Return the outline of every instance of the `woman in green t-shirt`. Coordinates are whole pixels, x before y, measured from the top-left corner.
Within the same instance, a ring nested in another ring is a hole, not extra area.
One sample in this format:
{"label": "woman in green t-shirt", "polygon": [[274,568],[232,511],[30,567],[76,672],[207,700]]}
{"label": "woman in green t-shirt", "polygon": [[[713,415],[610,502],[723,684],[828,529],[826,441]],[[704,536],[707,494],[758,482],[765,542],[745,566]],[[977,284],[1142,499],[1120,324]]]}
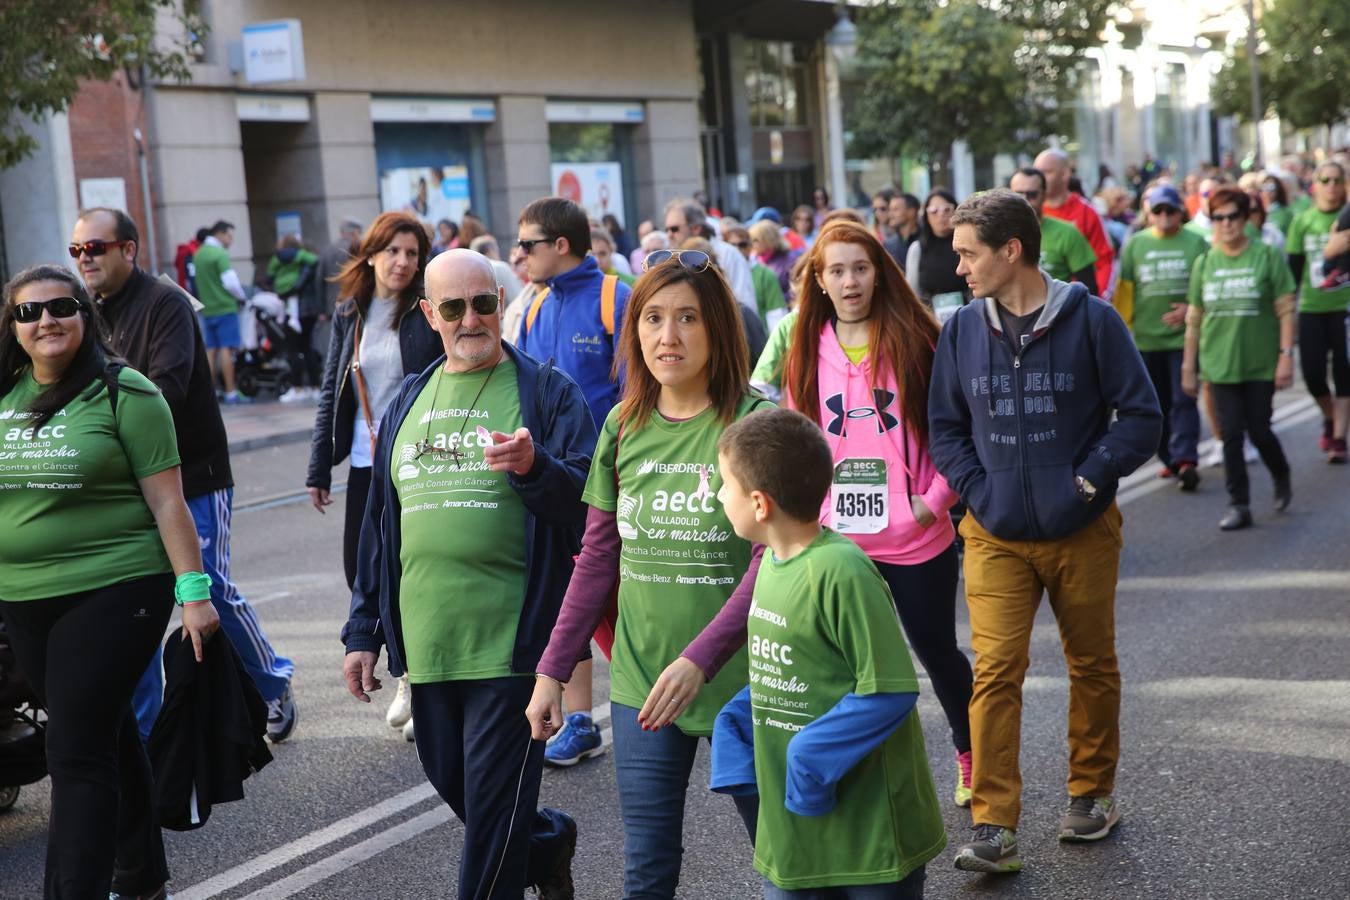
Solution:
{"label": "woman in green t-shirt", "polygon": [[183,605],[182,621],[200,662],[203,642],[218,628],[193,522],[182,494],[175,434],[168,405],[148,379],[131,369],[111,364],[99,334],[96,313],[82,284],[62,266],[37,266],[20,273],[4,287],[0,323],[0,518],[7,526],[0,548],[0,614],[18,662],[47,711],[46,753],[52,788],[45,884],[48,896],[153,895],[169,880],[159,829],[154,820],[151,771],[131,706],[133,692],[164,633],[175,599]]}
{"label": "woman in green t-shirt", "polygon": [[[753,584],[752,546],[735,534],[716,496],[721,483],[716,444],[724,428],[767,402],[748,387],[748,349],[735,297],[705,251],[681,250],[650,253],[626,309],[615,367],[626,373],[621,403],[608,415],[596,447],[583,499],[590,505],[582,550],[547,649],[538,664],[536,687],[527,711],[536,740],[548,737],[561,725],[561,688],[603,618],[616,581],[619,591],[611,661],[611,714],[617,783],[625,833],[625,896],[673,897],[679,878],[685,795],[699,739],[710,737],[717,711],[747,683],[744,618]],[[758,804],[753,797],[736,799],[738,808],[752,834]],[[741,599],[745,608],[725,614]]]}
{"label": "woman in green t-shirt", "polygon": [[1235,530],[1251,526],[1249,481],[1244,456],[1244,435],[1249,436],[1273,479],[1276,511],[1285,511],[1291,500],[1290,468],[1281,445],[1271,427],[1273,392],[1292,385],[1295,330],[1293,277],[1280,251],[1244,233],[1250,209],[1250,197],[1237,187],[1224,186],[1210,196],[1210,216],[1214,227],[1212,251],[1194,262],[1191,274],[1182,369],[1182,388],[1191,397],[1198,393],[1197,367],[1213,393],[1223,446],[1225,477],[1231,508],[1219,523],[1222,530]]}

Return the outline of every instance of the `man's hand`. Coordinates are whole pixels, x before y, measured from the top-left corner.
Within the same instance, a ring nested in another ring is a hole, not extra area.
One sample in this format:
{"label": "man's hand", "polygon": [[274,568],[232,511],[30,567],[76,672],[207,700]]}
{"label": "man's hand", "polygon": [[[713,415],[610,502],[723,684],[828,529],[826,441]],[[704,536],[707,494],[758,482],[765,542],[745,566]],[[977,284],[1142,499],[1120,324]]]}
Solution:
{"label": "man's hand", "polygon": [[694,701],[706,680],[705,674],[695,663],[684,657],[679,657],[665,668],[654,684],[638,716],[638,721],[644,730],[655,731],[674,722]]}
{"label": "man's hand", "polygon": [[1277,363],[1274,382],[1277,390],[1283,390],[1292,386],[1293,382],[1293,361],[1291,357],[1282,353]]}
{"label": "man's hand", "polygon": [[200,664],[203,660],[203,645],[219,629],[219,618],[211,602],[208,600],[184,604],[181,609],[181,615],[184,639],[190,638],[193,644],[195,659]]}
{"label": "man's hand", "polygon": [[926,528],[932,525],[936,520],[936,516],[928,507],[921,497],[914,494],[911,498],[911,509],[916,522],[921,528]]}
{"label": "man's hand", "polygon": [[534,465],[535,456],[533,439],[528,429],[521,426],[511,435],[494,431],[490,435],[495,445],[484,448],[484,458],[492,471],[507,472],[522,476],[528,473]]}
{"label": "man's hand", "polygon": [[374,676],[374,669],[379,654],[369,651],[352,651],[345,654],[342,670],[345,683],[348,690],[355,698],[367,703],[372,702],[369,693],[381,689],[382,685],[379,679]]}
{"label": "man's hand", "polygon": [[1160,318],[1161,322],[1169,327],[1176,328],[1184,326],[1188,304],[1183,302],[1175,302],[1171,303],[1169,312],[1163,314]]}
{"label": "man's hand", "polygon": [[1188,396],[1193,398],[1198,396],[1199,390],[1198,377],[1194,367],[1183,365],[1181,375],[1181,384],[1183,392]]}
{"label": "man's hand", "polygon": [[537,676],[533,693],[525,713],[531,728],[531,737],[535,740],[546,740],[562,729],[563,718],[561,709],[562,685],[557,680],[544,676]]}
{"label": "man's hand", "polygon": [[1350,230],[1344,231],[1337,231],[1333,230],[1328,242],[1323,249],[1323,255],[1324,259],[1338,256],[1350,250]]}
{"label": "man's hand", "polygon": [[308,487],[307,490],[314,508],[322,514],[325,514],[325,507],[332,504],[330,491],[326,489],[315,487]]}

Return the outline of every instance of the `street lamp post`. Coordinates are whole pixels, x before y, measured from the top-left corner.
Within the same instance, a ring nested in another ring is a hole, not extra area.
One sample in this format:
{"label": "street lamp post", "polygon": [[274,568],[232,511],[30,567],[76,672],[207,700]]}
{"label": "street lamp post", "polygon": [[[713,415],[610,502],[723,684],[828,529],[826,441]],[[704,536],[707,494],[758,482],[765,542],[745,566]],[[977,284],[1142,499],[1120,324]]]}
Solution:
{"label": "street lamp post", "polygon": [[1263,169],[1263,153],[1261,137],[1261,126],[1264,116],[1261,99],[1261,87],[1258,67],[1255,8],[1254,0],[1246,0],[1247,12],[1249,20],[1249,26],[1247,34],[1247,53],[1249,69],[1251,100],[1251,112],[1254,135],[1254,170]]}
{"label": "street lamp post", "polygon": [[848,206],[848,198],[845,166],[844,125],[840,79],[840,65],[851,59],[856,48],[856,29],[849,17],[846,4],[841,2],[836,9],[836,23],[825,36],[826,52],[825,56],[827,161],[830,175],[830,194],[837,205]]}

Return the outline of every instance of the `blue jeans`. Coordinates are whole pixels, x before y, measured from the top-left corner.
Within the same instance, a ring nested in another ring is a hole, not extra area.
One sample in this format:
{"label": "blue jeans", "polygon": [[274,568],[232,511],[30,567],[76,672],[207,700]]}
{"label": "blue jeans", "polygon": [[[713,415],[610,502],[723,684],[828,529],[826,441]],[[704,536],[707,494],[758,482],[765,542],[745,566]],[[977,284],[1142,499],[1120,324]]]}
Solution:
{"label": "blue jeans", "polygon": [[[264,700],[271,702],[281,697],[290,682],[294,669],[292,661],[276,654],[262,629],[255,612],[230,579],[230,530],[232,511],[232,489],[223,489],[187,499],[187,504],[197,531],[203,559],[203,570],[211,579],[211,601],[219,616],[221,628],[230,640]],[[159,651],[137,686],[133,702],[140,731],[147,738],[162,701],[162,662]]]}
{"label": "blue jeans", "polygon": [[[682,838],[684,811],[689,779],[700,738],[688,736],[672,725],[657,732],[643,732],[637,720],[638,709],[611,701],[611,722],[617,783],[625,838],[624,899],[674,898],[678,884],[683,853]],[[753,843],[758,810],[758,796],[733,798]]]}
{"label": "blue jeans", "polygon": [[920,866],[900,881],[889,884],[882,884],[788,890],[777,887],[766,879],[763,883],[763,900],[922,900],[926,875],[925,866]]}
{"label": "blue jeans", "polygon": [[1158,451],[1159,459],[1171,469],[1184,462],[1195,464],[1198,460],[1198,445],[1200,430],[1200,420],[1196,399],[1186,395],[1181,386],[1182,350],[1150,351],[1140,353],[1158,397],[1162,414],[1162,429]]}

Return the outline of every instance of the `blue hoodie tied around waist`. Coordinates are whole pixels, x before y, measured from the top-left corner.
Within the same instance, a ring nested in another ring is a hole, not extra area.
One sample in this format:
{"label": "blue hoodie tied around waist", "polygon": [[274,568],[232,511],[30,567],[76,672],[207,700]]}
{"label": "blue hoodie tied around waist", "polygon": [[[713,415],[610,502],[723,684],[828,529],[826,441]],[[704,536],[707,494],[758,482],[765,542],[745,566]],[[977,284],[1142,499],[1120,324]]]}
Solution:
{"label": "blue hoodie tied around waist", "polygon": [[[937,467],[985,529],[1004,540],[1053,540],[1069,536],[1092,522],[1113,503],[1119,481],[1149,459],[1157,449],[1162,423],[1158,399],[1140,356],[1122,320],[1111,306],[1091,296],[1083,285],[1059,282],[1044,275],[1048,297],[1028,342],[1016,356],[1004,335],[996,301],[990,297],[962,308],[943,328],[936,354],[929,401],[931,455]],[[1078,494],[1074,476],[1081,475],[1097,488],[1095,499],[1086,503]]]}

